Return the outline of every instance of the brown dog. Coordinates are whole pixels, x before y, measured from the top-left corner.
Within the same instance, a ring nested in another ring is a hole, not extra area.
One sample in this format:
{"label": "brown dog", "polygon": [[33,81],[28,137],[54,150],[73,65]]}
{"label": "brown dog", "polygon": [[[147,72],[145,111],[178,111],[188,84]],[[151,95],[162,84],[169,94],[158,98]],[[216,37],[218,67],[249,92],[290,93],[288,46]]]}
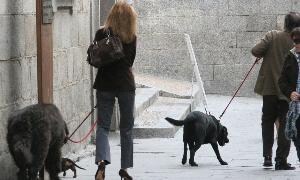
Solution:
{"label": "brown dog", "polygon": [[62,158],[62,168],[63,176],[66,176],[66,171],[70,169],[74,172],[74,174],[73,178],[76,178],[77,176],[76,171],[76,167],[80,168],[81,169],[86,170],[86,169],[79,166],[73,161],[70,159],[66,158]]}

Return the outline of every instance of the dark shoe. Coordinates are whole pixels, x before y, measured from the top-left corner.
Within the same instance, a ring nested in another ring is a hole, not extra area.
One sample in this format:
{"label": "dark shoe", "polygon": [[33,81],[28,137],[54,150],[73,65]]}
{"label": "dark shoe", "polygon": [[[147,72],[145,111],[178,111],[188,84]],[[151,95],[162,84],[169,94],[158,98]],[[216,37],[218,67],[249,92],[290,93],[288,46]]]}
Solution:
{"label": "dark shoe", "polygon": [[268,167],[272,166],[273,165],[272,162],[272,157],[270,156],[266,156],[264,159],[264,161],[263,166]]}
{"label": "dark shoe", "polygon": [[126,180],[132,180],[133,178],[127,173],[128,172],[123,169],[120,169],[119,174],[121,178],[121,180],[123,179]]}
{"label": "dark shoe", "polygon": [[295,170],[296,168],[292,166],[291,165],[291,164],[285,162],[285,163],[276,162],[275,166],[275,170]]}
{"label": "dark shoe", "polygon": [[97,172],[96,172],[95,176],[95,180],[104,180],[105,178],[105,162],[101,162],[98,166]]}

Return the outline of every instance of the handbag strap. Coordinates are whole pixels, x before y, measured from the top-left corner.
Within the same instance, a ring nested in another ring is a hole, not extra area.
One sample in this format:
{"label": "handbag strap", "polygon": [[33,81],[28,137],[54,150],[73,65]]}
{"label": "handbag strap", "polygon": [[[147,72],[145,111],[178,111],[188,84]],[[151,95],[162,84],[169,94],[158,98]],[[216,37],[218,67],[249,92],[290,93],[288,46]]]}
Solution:
{"label": "handbag strap", "polygon": [[105,29],[106,36],[109,38],[111,35],[109,28]]}

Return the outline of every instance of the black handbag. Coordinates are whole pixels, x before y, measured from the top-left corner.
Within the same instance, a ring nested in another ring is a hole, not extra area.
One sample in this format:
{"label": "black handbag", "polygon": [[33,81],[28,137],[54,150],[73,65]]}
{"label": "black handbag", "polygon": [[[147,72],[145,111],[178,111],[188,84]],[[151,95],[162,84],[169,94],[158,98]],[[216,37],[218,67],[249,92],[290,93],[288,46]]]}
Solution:
{"label": "black handbag", "polygon": [[123,51],[123,46],[121,41],[119,37],[114,35],[111,35],[109,29],[106,29],[105,32],[107,36],[107,37],[99,41],[93,41],[89,47],[87,52],[88,54],[87,60],[89,64],[97,68],[101,68],[102,67],[107,66],[118,61],[125,56],[124,52]]}

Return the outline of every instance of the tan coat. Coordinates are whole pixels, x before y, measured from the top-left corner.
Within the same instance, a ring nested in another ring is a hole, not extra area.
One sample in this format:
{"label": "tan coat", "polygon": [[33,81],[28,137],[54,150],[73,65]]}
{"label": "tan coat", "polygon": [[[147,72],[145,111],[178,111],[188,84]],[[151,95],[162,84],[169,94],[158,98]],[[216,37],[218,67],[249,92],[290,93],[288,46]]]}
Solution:
{"label": "tan coat", "polygon": [[284,62],[286,54],[293,48],[293,43],[290,37],[290,34],[286,32],[273,30],[266,33],[266,34],[262,40],[252,48],[252,54],[256,57],[262,57],[263,59],[262,63],[256,83],[255,87],[254,92],[259,94],[263,96],[266,95],[276,95],[280,99],[287,100],[285,96],[281,92],[279,87],[278,82]]}

